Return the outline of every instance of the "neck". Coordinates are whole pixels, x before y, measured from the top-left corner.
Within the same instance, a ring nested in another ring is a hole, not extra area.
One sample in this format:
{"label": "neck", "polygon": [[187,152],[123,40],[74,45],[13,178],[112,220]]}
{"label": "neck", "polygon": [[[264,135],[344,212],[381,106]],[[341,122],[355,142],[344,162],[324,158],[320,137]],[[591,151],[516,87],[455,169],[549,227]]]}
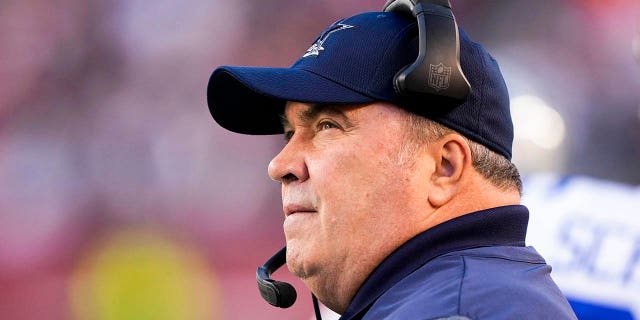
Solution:
{"label": "neck", "polygon": [[432,209],[430,213],[424,216],[422,227],[424,231],[444,222],[467,214],[486,209],[510,205],[517,205],[521,203],[520,193],[516,190],[503,190],[491,184],[484,179],[479,178],[473,180],[465,185],[460,186],[459,192],[451,200],[439,207]]}

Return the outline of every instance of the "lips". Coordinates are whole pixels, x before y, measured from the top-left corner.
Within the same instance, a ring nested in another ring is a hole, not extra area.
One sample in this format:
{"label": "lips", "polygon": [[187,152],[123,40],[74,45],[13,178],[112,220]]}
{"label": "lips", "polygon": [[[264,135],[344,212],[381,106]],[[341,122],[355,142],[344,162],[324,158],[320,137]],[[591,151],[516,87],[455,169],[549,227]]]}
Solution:
{"label": "lips", "polygon": [[283,206],[285,216],[288,216],[293,214],[302,213],[312,213],[317,211],[310,206],[301,205],[297,204],[287,204]]}

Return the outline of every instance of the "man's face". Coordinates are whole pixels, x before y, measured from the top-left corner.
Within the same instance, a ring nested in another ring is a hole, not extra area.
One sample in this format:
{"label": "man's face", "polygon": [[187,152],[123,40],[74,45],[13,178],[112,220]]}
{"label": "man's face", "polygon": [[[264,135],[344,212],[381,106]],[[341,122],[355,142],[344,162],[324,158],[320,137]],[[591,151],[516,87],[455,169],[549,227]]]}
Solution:
{"label": "man's face", "polygon": [[[350,277],[364,277],[396,247],[413,235],[409,211],[424,210],[427,194],[423,187],[429,179],[421,168],[429,167],[429,161],[415,162],[416,154],[404,151],[407,116],[406,111],[386,103],[352,106],[317,106],[301,103],[291,102],[286,105],[284,126],[287,143],[279,154],[269,164],[269,177],[282,183],[282,199],[285,216],[284,229],[287,245],[287,263],[290,271],[298,276],[320,297],[351,281]],[[361,282],[352,285],[360,286]]]}

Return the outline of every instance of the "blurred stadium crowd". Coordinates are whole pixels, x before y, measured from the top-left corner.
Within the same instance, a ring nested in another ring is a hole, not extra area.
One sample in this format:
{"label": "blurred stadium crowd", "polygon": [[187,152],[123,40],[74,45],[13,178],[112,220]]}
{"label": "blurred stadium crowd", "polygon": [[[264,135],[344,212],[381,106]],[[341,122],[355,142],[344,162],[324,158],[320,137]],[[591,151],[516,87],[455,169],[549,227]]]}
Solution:
{"label": "blurred stadium crowd", "polygon": [[[0,4],[0,319],[281,319],[283,313],[261,301],[253,279],[254,270],[283,243],[278,185],[267,178],[266,165],[282,144],[281,137],[246,137],[228,133],[214,124],[207,109],[205,89],[212,68],[222,64],[287,66],[299,57],[328,23],[359,12],[379,10],[385,1],[297,0],[230,1],[210,0],[160,1],[125,0],[4,0]],[[512,97],[517,134],[514,160],[524,175],[547,172],[563,175],[583,175],[634,185],[640,184],[640,1],[554,0],[545,1],[509,0],[451,0],[459,23],[472,38],[484,44],[500,63]],[[310,300],[301,285],[285,273],[281,277],[298,285],[300,299],[286,317],[311,318]]]}

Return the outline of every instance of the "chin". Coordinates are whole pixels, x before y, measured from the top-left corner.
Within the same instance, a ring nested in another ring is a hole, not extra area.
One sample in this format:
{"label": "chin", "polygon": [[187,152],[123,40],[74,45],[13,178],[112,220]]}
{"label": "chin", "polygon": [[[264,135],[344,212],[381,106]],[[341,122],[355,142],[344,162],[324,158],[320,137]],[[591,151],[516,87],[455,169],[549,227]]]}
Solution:
{"label": "chin", "polygon": [[305,250],[299,250],[296,246],[292,246],[290,251],[289,246],[287,248],[287,266],[289,271],[296,276],[301,279],[306,279],[312,276],[317,268],[311,267],[314,265],[309,259],[309,254],[304,254]]}

